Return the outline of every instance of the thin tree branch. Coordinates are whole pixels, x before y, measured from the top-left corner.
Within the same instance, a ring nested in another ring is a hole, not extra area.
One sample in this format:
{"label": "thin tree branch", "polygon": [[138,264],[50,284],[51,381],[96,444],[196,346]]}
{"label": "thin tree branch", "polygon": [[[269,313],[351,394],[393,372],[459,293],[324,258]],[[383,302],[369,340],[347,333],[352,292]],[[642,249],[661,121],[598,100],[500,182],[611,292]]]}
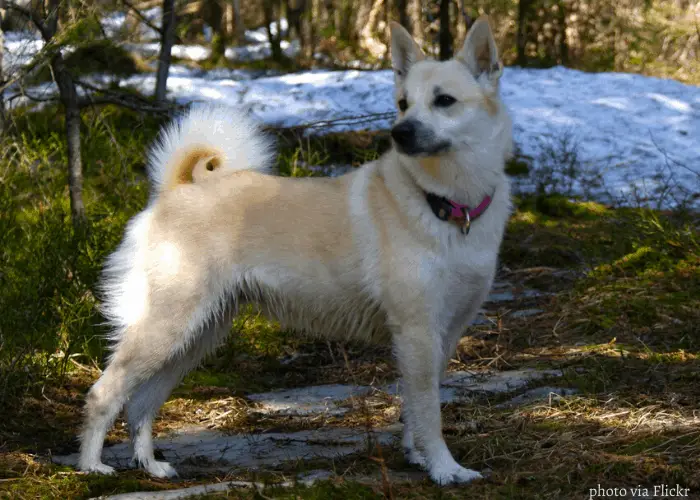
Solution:
{"label": "thin tree branch", "polygon": [[48,97],[41,97],[34,95],[21,91],[6,98],[6,102],[10,103],[15,100],[21,98],[25,98],[33,102],[39,102],[43,103],[48,102],[59,102],[59,96],[55,95]]}
{"label": "thin tree branch", "polygon": [[0,82],[0,93],[4,91],[16,83],[24,79],[24,77],[28,75],[29,72],[41,63],[37,60],[33,59],[31,64],[23,66],[15,75],[7,80]]}
{"label": "thin tree branch", "polygon": [[113,90],[101,88],[81,80],[76,80],[75,85],[86,91],[84,96],[79,99],[79,106],[82,108],[90,106],[94,106],[112,104],[121,106],[136,111],[168,115],[173,111],[185,107],[172,103],[164,102],[156,103],[151,100],[132,93],[113,91]]}
{"label": "thin tree branch", "polygon": [[10,1],[5,4],[5,9],[12,10],[21,15],[34,24],[41,34],[43,39],[48,42],[53,37],[53,33],[49,29],[43,20],[37,18],[34,11],[25,7],[18,5],[12,1]]}
{"label": "thin tree branch", "polygon": [[[151,21],[135,6],[128,0],[121,0],[124,5],[134,12],[145,25],[155,31],[162,38],[162,27],[160,28],[158,27]],[[178,45],[183,43],[183,39],[176,34],[175,36],[175,40]]]}
{"label": "thin tree branch", "polygon": [[279,130],[285,130],[300,131],[310,129],[320,129],[327,128],[331,129],[339,125],[356,125],[389,119],[396,116],[396,111],[390,111],[390,112],[366,114],[367,115],[357,115],[317,121],[313,122],[309,122],[305,124],[295,125],[284,127],[271,127],[272,129]]}
{"label": "thin tree branch", "polygon": [[127,6],[131,10],[139,17],[144,24],[155,31],[160,35],[162,35],[162,28],[159,28],[152,23],[145,15],[128,0],[121,0],[123,4]]}

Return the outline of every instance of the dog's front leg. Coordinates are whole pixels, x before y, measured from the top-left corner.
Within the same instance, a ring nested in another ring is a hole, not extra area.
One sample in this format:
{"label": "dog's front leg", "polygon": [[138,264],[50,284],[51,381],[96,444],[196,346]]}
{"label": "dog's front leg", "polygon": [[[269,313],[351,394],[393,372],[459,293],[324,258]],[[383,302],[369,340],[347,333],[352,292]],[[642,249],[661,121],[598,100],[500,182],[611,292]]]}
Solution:
{"label": "dog's front leg", "polygon": [[407,461],[412,464],[417,465],[423,469],[427,469],[427,463],[421,452],[417,449],[414,437],[413,422],[409,418],[407,414],[406,405],[404,404],[401,414],[401,421],[403,424],[402,446],[404,455]]}
{"label": "dog's front leg", "polygon": [[425,458],[425,465],[432,479],[439,484],[464,483],[483,477],[478,472],[462,467],[455,461],[447,447],[442,434],[439,385],[443,354],[442,337],[425,327],[404,327],[394,337],[394,347],[403,378],[404,418],[407,429],[413,436],[415,443]]}

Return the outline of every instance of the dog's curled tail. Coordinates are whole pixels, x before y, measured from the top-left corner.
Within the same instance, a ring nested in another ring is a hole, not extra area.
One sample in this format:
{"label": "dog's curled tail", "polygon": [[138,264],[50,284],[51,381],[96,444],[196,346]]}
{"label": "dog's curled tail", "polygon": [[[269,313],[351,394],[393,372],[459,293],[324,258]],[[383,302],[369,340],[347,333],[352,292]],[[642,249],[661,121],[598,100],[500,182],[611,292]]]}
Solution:
{"label": "dog's curled tail", "polygon": [[149,176],[157,192],[172,189],[181,184],[194,183],[215,171],[264,170],[269,169],[272,159],[272,149],[270,141],[262,132],[259,125],[252,120],[243,109],[223,106],[199,105],[191,108],[164,128],[159,138],[149,152],[148,167]]}

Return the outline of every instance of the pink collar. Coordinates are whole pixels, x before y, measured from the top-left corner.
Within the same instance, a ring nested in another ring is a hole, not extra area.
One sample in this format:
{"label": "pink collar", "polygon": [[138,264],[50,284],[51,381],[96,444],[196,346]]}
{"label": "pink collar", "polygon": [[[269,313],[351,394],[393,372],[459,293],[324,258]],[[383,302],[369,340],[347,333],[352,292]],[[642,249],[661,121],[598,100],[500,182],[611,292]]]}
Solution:
{"label": "pink collar", "polygon": [[479,205],[471,209],[468,205],[460,204],[446,198],[430,193],[426,193],[426,198],[434,213],[440,220],[452,222],[456,223],[460,228],[461,232],[465,235],[469,233],[471,222],[482,215],[490,205],[492,201],[492,196],[485,196]]}

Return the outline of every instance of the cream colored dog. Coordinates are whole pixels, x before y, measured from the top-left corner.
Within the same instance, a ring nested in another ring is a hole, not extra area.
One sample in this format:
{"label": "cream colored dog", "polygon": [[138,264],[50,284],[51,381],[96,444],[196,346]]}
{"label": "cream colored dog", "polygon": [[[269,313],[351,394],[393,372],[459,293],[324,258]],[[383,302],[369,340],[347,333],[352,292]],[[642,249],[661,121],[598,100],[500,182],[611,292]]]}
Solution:
{"label": "cream colored dog", "polygon": [[428,61],[407,32],[395,22],[392,26],[392,51],[399,115],[392,132],[395,147],[378,160],[336,179],[291,179],[264,174],[272,159],[269,143],[245,114],[228,109],[195,108],[166,130],[150,155],[150,173],[154,188],[148,207],[129,222],[123,242],[107,262],[104,284],[106,314],[114,327],[112,353],[104,373],[88,393],[79,467],[83,470],[112,474],[113,469],[101,462],[102,441],[120,410],[125,405],[133,443],[134,460],[154,476],[167,477],[177,474],[168,463],[155,460],[151,434],[153,417],[183,376],[229,333],[232,316],[242,304],[254,302],[284,326],[321,335],[368,340],[391,339],[403,378],[405,452],[410,461],[422,465],[438,484],[472,481],[481,475],[456,463],[442,436],[439,382],[456,344],[487,295],[494,277],[499,247],[510,210],[509,187],[503,164],[511,149],[511,124],[497,92],[502,67],[488,21],[480,18],[471,29],[464,46],[452,61]]}

